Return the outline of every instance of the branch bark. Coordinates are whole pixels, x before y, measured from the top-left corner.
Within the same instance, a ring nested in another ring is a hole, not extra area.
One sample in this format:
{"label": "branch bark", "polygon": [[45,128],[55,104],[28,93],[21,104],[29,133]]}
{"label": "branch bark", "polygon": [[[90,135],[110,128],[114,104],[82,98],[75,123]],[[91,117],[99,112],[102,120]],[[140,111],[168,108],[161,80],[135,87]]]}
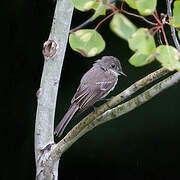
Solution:
{"label": "branch bark", "polygon": [[[108,116],[107,115],[107,120],[105,117],[108,111],[111,115],[111,119],[118,117],[123,114],[125,114],[121,112],[129,112],[131,109],[132,111],[131,106],[127,107],[127,104],[133,104],[134,101],[137,106],[134,106],[134,108],[138,107],[137,100],[136,98],[139,98],[139,96],[123,104],[116,107],[115,106],[119,104],[121,102],[128,98],[143,87],[144,87],[163,76],[164,76],[171,71],[164,68],[162,68],[148,75],[142,79],[138,81],[122,92],[118,95],[113,98],[108,102],[104,104],[98,108],[97,109],[96,113],[92,113],[90,114],[77,124],[65,137],[59,142],[50,155],[51,159],[60,158],[61,155],[75,142],[82,136],[90,130],[98,125],[110,120]],[[147,95],[147,94],[152,92],[157,89],[157,93],[154,95],[152,93],[152,97],[161,92],[163,90],[170,86],[169,85],[165,86],[162,84],[165,82],[171,82],[171,78],[170,77],[154,86],[148,91],[141,94],[141,96]],[[114,108],[112,107],[119,108],[118,113],[120,113],[119,116],[114,114],[114,110],[110,108]],[[172,80],[172,84],[171,85],[176,83],[176,82]],[[160,86],[159,90],[156,88]],[[152,99],[150,98],[145,101]],[[118,107],[121,106],[121,108]],[[144,103],[143,101],[142,104]]]}
{"label": "branch bark", "polygon": [[49,38],[44,44],[44,48],[43,52],[44,56],[44,66],[41,81],[40,87],[37,93],[37,100],[38,100],[36,117],[35,128],[35,148],[36,170],[36,179],[40,180],[43,179],[51,179],[56,180],[58,175],[58,166],[59,160],[52,162],[48,164],[49,169],[45,168],[45,163],[47,167],[46,162],[51,151],[55,147],[54,140],[54,120],[56,103],[58,88],[63,61],[66,48],[71,20],[73,11],[73,7],[71,3],[67,0],[57,0],[53,21]]}
{"label": "branch bark", "polygon": [[126,102],[106,111],[102,114],[98,116],[97,117],[95,113],[94,115],[96,118],[92,119],[94,120],[89,121],[89,118],[93,116],[93,114],[91,114],[86,117],[81,121],[73,128],[72,128],[66,136],[58,143],[56,147],[52,152],[50,156],[52,159],[58,156],[60,157],[67,149],[81,137],[89,131],[93,129],[95,127],[110,120],[114,119],[123,115],[145,103],[164,90],[172,86],[180,81],[180,72],[177,72],[173,75],[172,75],[156,84],[152,87],[134,98]]}

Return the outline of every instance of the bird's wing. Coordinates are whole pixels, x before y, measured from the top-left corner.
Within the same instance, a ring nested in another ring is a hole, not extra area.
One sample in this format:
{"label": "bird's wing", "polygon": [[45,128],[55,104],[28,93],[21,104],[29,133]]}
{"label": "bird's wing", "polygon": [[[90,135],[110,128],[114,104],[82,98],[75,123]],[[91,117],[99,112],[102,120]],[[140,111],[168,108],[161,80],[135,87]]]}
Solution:
{"label": "bird's wing", "polygon": [[78,114],[82,113],[84,111],[91,106],[97,101],[106,96],[113,88],[116,85],[117,79],[116,77],[112,76],[107,72],[99,68],[91,68],[82,78],[79,86],[71,102],[72,104],[76,103],[79,107]]}
{"label": "bird's wing", "polygon": [[92,87],[87,86],[89,85],[83,86],[83,88],[79,87],[74,97],[73,102],[77,103],[79,106],[78,114],[82,113],[84,111],[91,106],[96,102],[107,95],[115,85],[117,83],[114,81],[105,81],[101,82],[96,82],[96,84]]}

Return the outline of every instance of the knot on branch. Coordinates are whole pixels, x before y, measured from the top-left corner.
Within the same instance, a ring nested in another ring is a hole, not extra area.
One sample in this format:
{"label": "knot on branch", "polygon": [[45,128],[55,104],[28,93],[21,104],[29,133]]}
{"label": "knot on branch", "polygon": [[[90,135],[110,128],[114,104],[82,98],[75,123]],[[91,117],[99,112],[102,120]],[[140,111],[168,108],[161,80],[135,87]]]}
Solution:
{"label": "knot on branch", "polygon": [[47,60],[47,59],[51,58],[56,54],[57,50],[57,43],[53,40],[47,40],[43,45],[43,52],[42,50],[45,59]]}

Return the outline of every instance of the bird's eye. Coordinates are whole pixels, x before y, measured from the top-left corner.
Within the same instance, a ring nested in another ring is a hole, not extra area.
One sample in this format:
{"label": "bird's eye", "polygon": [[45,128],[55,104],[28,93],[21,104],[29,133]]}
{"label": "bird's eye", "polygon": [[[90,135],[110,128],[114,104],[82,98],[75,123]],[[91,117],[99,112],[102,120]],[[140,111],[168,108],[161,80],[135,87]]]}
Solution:
{"label": "bird's eye", "polygon": [[116,65],[114,63],[110,65],[112,66],[110,67],[115,68]]}

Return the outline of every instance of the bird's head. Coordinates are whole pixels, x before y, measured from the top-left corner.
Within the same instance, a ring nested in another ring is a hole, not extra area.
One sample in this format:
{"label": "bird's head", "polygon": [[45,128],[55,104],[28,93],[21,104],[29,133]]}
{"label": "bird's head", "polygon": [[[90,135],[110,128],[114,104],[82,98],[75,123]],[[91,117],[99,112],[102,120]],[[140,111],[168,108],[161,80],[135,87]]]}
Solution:
{"label": "bird's head", "polygon": [[123,73],[121,65],[119,59],[115,58],[117,57],[109,56],[103,56],[101,59],[97,60],[95,64],[93,65],[96,66],[100,66],[103,70],[108,71],[110,71],[117,76],[120,75],[122,75],[127,76],[125,75],[127,74]]}

